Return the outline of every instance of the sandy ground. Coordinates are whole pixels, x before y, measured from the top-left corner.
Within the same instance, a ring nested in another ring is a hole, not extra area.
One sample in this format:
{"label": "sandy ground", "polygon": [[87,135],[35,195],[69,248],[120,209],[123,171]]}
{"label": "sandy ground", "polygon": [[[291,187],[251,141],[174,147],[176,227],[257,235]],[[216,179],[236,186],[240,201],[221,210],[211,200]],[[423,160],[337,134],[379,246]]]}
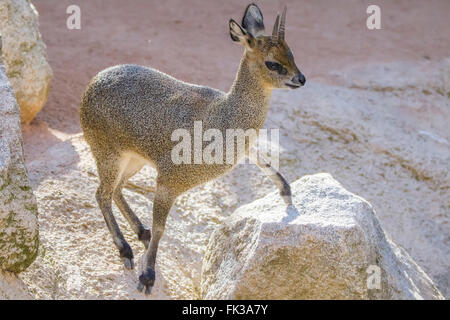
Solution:
{"label": "sandy ground", "polygon": [[[31,124],[23,129],[25,154],[28,165],[37,159],[41,161],[49,148],[81,132],[78,117],[78,106],[83,91],[91,78],[98,72],[108,66],[125,63],[136,63],[154,67],[183,80],[227,90],[232,83],[243,49],[231,41],[228,34],[227,22],[230,17],[240,21],[245,5],[242,1],[192,1],[168,0],[163,3],[143,0],[123,1],[74,1],[37,0],[33,2],[40,14],[40,29],[48,48],[49,61],[54,71],[52,86],[47,104]],[[436,1],[378,1],[382,11],[382,30],[370,31],[365,27],[367,1],[291,1],[257,1],[265,15],[266,29],[270,32],[276,11],[281,10],[283,4],[288,4],[287,39],[295,55],[298,65],[309,81],[336,83],[340,82],[339,71],[356,66],[363,66],[369,63],[408,61],[412,62],[439,61],[448,56],[450,51],[450,41],[445,31],[450,29],[448,17],[450,2],[446,0]],[[71,4],[79,4],[83,20],[81,30],[67,30],[66,25],[66,7]],[[30,175],[42,175],[37,166],[30,166]]]}

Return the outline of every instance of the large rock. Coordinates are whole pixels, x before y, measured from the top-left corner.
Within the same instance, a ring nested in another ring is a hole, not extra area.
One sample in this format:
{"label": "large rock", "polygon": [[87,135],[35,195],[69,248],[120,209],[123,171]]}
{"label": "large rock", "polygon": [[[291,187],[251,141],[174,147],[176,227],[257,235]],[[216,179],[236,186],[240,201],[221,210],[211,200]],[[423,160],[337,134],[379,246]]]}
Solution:
{"label": "large rock", "polygon": [[303,177],[292,184],[294,206],[287,209],[276,192],[239,209],[212,234],[203,262],[201,296],[207,299],[439,299],[443,297],[430,279],[406,252],[390,241],[382,230],[371,205],[363,199],[347,191],[327,173]]}
{"label": "large rock", "polygon": [[14,97],[13,91],[6,76],[5,71],[0,58],[0,270],[6,270],[16,273],[22,271],[30,265],[36,257],[38,245],[37,205],[28,178],[26,168],[24,164],[19,107]]}
{"label": "large rock", "polygon": [[46,52],[46,47],[42,39],[38,29],[38,13],[32,4],[27,0],[0,0],[0,33],[3,39],[3,59],[10,82],[21,110],[21,121],[24,123],[29,123],[43,107],[47,99],[52,75],[52,71],[47,61]]}

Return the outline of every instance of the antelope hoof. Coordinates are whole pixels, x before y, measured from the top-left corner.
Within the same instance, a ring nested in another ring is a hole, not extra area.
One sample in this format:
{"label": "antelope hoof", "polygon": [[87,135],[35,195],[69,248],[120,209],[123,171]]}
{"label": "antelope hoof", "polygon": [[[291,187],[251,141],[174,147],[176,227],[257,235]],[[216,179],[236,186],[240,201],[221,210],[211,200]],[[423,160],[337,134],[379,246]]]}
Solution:
{"label": "antelope hoof", "polygon": [[291,206],[293,203],[292,204],[292,199],[291,195],[287,196],[282,196],[283,199],[287,206]]}
{"label": "antelope hoof", "polygon": [[145,288],[145,295],[150,295],[153,286],[155,281],[155,271],[151,268],[149,268],[139,276],[139,283],[137,287],[137,291],[142,292]]}
{"label": "antelope hoof", "polygon": [[146,249],[148,248],[151,238],[151,233],[150,229],[149,229],[145,227],[139,232],[138,238],[144,245]]}
{"label": "antelope hoof", "polygon": [[288,206],[292,205],[292,196],[290,186],[287,184],[286,184],[283,189],[280,193],[281,196],[284,201],[287,205]]}
{"label": "antelope hoof", "polygon": [[130,270],[134,269],[134,263],[133,259],[126,258],[122,258],[123,263],[126,269]]}
{"label": "antelope hoof", "polygon": [[130,270],[134,269],[134,262],[133,258],[134,258],[132,250],[128,243],[125,242],[123,245],[122,249],[120,249],[120,256],[126,269]]}

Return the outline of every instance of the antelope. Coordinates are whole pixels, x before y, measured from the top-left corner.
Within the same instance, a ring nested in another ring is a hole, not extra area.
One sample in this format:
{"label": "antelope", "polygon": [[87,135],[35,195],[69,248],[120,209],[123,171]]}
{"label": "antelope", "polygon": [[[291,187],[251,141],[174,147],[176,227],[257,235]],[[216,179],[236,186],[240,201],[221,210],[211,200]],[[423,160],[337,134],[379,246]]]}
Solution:
{"label": "antelope", "polygon": [[[278,15],[271,35],[264,35],[263,15],[257,5],[251,3],[246,9],[240,26],[234,19],[229,19],[229,32],[232,40],[245,48],[236,77],[228,93],[208,87],[183,82],[152,68],[135,65],[120,65],[108,68],[97,74],[90,82],[82,98],[80,110],[80,120],[85,139],[89,145],[97,165],[99,184],[95,197],[126,269],[134,269],[133,251],[125,239],[113,215],[112,199],[146,248],[143,270],[139,277],[138,290],[150,294],[155,281],[155,265],[158,245],[165,229],[167,216],[176,198],[187,190],[223,175],[229,171],[245,156],[250,157],[248,152],[255,139],[247,141],[244,154],[237,154],[235,164],[174,164],[171,158],[171,150],[174,145],[170,135],[175,129],[183,128],[192,131],[195,121],[202,121],[204,130],[215,128],[224,133],[228,128],[253,129],[259,132],[265,121],[272,89],[295,89],[305,85],[305,77],[296,66],[293,55],[285,40],[286,8]],[[127,203],[122,193],[123,184],[146,164],[151,164],[157,171],[156,186],[153,207],[152,231],[142,223]],[[287,205],[292,204],[290,187],[285,178],[262,157],[251,157],[253,162],[274,182]]]}

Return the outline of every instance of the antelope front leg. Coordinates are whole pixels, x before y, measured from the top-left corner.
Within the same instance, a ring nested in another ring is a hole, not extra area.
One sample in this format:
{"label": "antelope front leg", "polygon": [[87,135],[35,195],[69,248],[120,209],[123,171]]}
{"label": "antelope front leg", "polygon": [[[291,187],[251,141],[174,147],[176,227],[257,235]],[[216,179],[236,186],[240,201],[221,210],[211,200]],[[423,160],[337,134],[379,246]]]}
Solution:
{"label": "antelope front leg", "polygon": [[270,164],[262,155],[255,152],[249,152],[247,155],[249,159],[257,165],[270,179],[278,188],[280,190],[280,194],[284,201],[288,206],[292,204],[292,196],[290,186],[284,177],[274,168]]}
{"label": "antelope front leg", "polygon": [[176,197],[168,188],[167,188],[158,184],[153,205],[153,210],[152,235],[149,246],[145,255],[145,263],[143,271],[139,278],[139,283],[137,288],[141,293],[145,288],[145,294],[148,295],[150,294],[155,281],[155,266],[156,258],[159,242],[164,232],[167,217],[171,207]]}

